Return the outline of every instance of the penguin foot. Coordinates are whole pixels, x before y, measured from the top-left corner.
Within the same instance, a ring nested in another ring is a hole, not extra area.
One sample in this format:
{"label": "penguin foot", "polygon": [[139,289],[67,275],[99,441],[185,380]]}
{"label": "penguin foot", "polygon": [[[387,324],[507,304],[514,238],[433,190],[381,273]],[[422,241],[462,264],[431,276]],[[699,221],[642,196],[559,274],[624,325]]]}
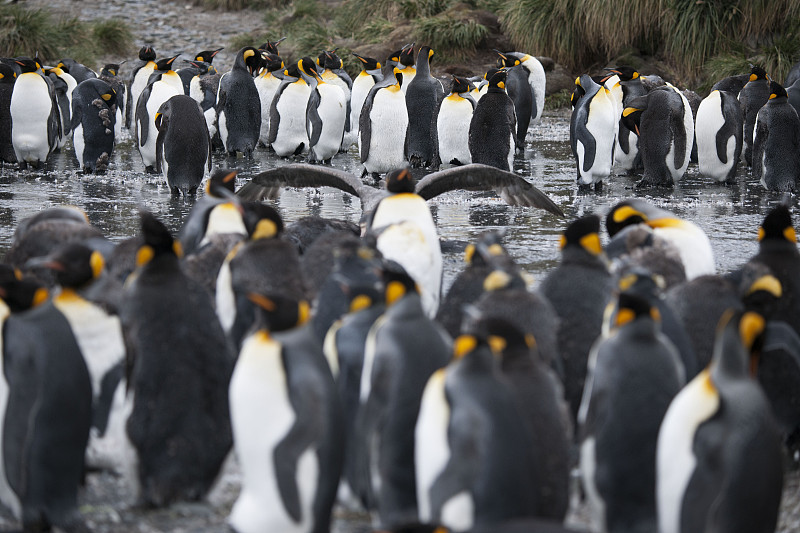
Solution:
{"label": "penguin foot", "polygon": [[146,165],[148,166],[145,166],[145,172],[149,174],[158,174],[154,166],[150,165]]}

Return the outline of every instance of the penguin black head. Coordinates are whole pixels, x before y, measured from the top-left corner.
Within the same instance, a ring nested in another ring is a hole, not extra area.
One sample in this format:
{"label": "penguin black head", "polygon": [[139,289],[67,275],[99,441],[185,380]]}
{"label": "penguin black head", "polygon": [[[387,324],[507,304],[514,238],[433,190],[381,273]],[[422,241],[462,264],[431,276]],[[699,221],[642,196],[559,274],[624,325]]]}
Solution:
{"label": "penguin black head", "polygon": [[206,185],[206,193],[218,198],[229,196],[235,192],[235,179],[238,171],[236,170],[221,168],[215,168],[211,173],[208,181]]}
{"label": "penguin black head", "polygon": [[3,276],[0,280],[0,297],[8,306],[12,313],[22,312],[37,306],[47,301],[50,295],[48,289],[43,285],[36,281],[29,279],[22,279],[21,276],[14,276],[10,278]]}
{"label": "penguin black head", "polygon": [[773,79],[770,83],[770,90],[769,101],[777,98],[788,98],[788,94],[785,88],[780,84]]}
{"label": "penguin black head", "polygon": [[138,54],[139,59],[146,62],[155,61],[156,57],[156,53],[154,49],[148,45],[144,45],[146,46],[141,47]]}
{"label": "penguin black head", "polygon": [[507,70],[503,69],[499,69],[493,74],[488,78],[489,84],[489,90],[494,92],[499,91],[504,91],[506,86]]}
{"label": "penguin black head", "polygon": [[340,57],[336,53],[337,49],[332,50],[322,50],[316,61],[316,64],[324,69],[329,69],[334,70],[343,68],[343,62]]}
{"label": "penguin black head", "polygon": [[54,271],[56,280],[61,286],[69,288],[79,288],[100,277],[105,267],[105,261],[101,253],[81,243],[73,242],[60,247],[52,254],[29,261],[26,266],[44,267]]}
{"label": "penguin black head", "polygon": [[389,260],[383,262],[381,271],[385,289],[386,304],[390,306],[407,294],[419,292],[415,281],[399,263]]}
{"label": "penguin black head", "polygon": [[780,281],[770,273],[768,268],[764,267],[763,271],[753,279],[749,279],[744,283],[742,299],[746,309],[755,311],[766,318],[773,318],[777,309],[777,305],[783,294],[783,287]]}
{"label": "penguin black head", "polygon": [[396,87],[398,90],[402,87],[403,81],[403,75],[400,69],[395,67],[393,70],[394,75],[396,82]]}
{"label": "penguin black head", "polygon": [[661,317],[657,308],[653,307],[642,297],[632,292],[626,291],[619,294],[617,303],[616,312],[613,321],[612,327],[617,328],[621,327],[642,317],[646,317],[660,323]]}
{"label": "penguin black head", "polygon": [[453,84],[451,90],[452,93],[456,94],[460,94],[468,92],[474,87],[472,83],[466,78],[460,77],[453,75]]}
{"label": "penguin black head", "polygon": [[0,63],[0,83],[13,83],[17,75],[14,69],[10,66],[4,63]]}
{"label": "penguin black head", "polygon": [[122,63],[118,64],[110,63],[105,65],[101,70],[101,76],[113,77],[118,75],[120,67]]}
{"label": "penguin black head", "polygon": [[285,67],[283,60],[279,55],[266,52],[262,52],[262,62],[267,71],[274,72],[281,69]]}
{"label": "penguin black head", "polygon": [[179,242],[174,240],[168,229],[153,214],[143,209],[140,214],[142,236],[144,240],[144,245],[137,250],[136,257],[136,265],[139,267],[146,265],[155,258],[164,255],[170,255],[180,258],[183,254],[181,246]]}
{"label": "penguin black head", "polygon": [[259,69],[261,65],[261,52],[253,46],[247,46],[238,51],[235,61],[235,66],[242,69],[247,69],[251,75]]}
{"label": "penguin black head", "polygon": [[626,66],[617,66],[615,67],[603,69],[614,74],[618,75],[621,81],[630,81],[638,78],[639,74],[637,70],[632,67]]}
{"label": "penguin black head", "polygon": [[253,240],[267,238],[278,238],[285,227],[278,211],[271,206],[260,202],[248,202],[242,205],[244,211],[243,216],[244,223],[249,236]]}
{"label": "penguin black head", "polygon": [[287,77],[297,78],[299,79],[301,78],[301,74],[297,64],[291,64],[283,71],[283,75]]}
{"label": "penguin black head", "polygon": [[188,64],[197,69],[199,75],[203,75],[207,74],[212,67],[209,63],[202,61],[194,60],[190,61],[184,60]]}
{"label": "penguin black head", "polygon": [[502,243],[503,234],[499,231],[490,230],[482,233],[478,238],[476,242],[468,244],[465,250],[465,263],[479,266],[489,264],[492,258],[508,254]]}
{"label": "penguin black head", "polygon": [[485,80],[490,80],[493,75],[497,73],[500,69],[498,68],[489,68],[482,78]]}
{"label": "penguin black head", "polygon": [[614,206],[609,212],[606,217],[606,227],[608,234],[612,237],[625,227],[647,221],[648,217],[640,208],[638,201],[625,200]]}
{"label": "penguin black head", "polygon": [[29,73],[36,72],[39,67],[35,60],[31,58],[27,57],[19,57],[14,60],[16,64],[18,64],[22,73]]}
{"label": "penguin black head", "polygon": [[758,238],[759,242],[786,241],[797,244],[797,239],[795,230],[793,226],[789,209],[785,204],[781,204],[768,213],[759,229]]}
{"label": "penguin black head", "polygon": [[352,55],[356,57],[361,62],[363,70],[375,70],[381,68],[381,64],[374,58],[362,56],[353,52]]}
{"label": "penguin black head", "polygon": [[430,63],[434,54],[434,50],[427,46],[422,46],[419,50],[417,57],[417,63],[425,62]]}
{"label": "penguin black head", "polygon": [[465,311],[465,317],[464,332],[486,340],[493,354],[501,356],[509,349],[517,349],[530,350],[536,348],[536,342],[533,335],[522,331],[510,322],[502,318],[487,316],[475,316],[471,311]]}
{"label": "penguin black head", "polygon": [[624,273],[619,279],[617,283],[617,288],[622,292],[629,292],[635,294],[643,295],[659,294],[665,290],[666,286],[666,281],[663,276],[651,272],[647,269],[640,266],[635,266]]}
{"label": "penguin black head", "polygon": [[157,61],[156,64],[155,70],[162,72],[167,72],[172,70],[172,66],[174,62],[180,55],[181,54],[168,58],[163,58]]}
{"label": "penguin black head", "polygon": [[572,107],[574,108],[582,97],[586,94],[586,89],[580,84],[580,78],[576,78],[573,91],[570,97],[570,102]]}
{"label": "penguin black head", "polygon": [[751,65],[751,72],[750,76],[749,81],[753,81],[766,79],[770,79],[767,73],[764,68],[755,65]]}
{"label": "penguin black head", "polygon": [[399,63],[406,67],[411,66],[415,64],[414,47],[415,43],[411,43],[404,46],[401,50],[399,54]]}
{"label": "penguin black head", "polygon": [[195,54],[194,60],[204,62],[212,65],[214,58],[220,51],[224,49],[224,46],[215,50],[202,51]]}
{"label": "penguin black head", "polygon": [[561,249],[574,246],[580,247],[595,256],[601,255],[603,251],[599,236],[600,224],[600,217],[596,215],[589,215],[571,222],[562,235],[560,241],[560,245]]}
{"label": "penguin black head", "polygon": [[297,327],[305,323],[310,315],[310,307],[307,301],[303,300],[299,301],[279,295],[248,293],[247,298],[256,305],[258,317],[256,321],[260,329],[265,329],[269,331],[283,331]]}
{"label": "penguin black head", "polygon": [[759,354],[763,343],[763,335],[766,325],[764,317],[758,313],[753,311],[740,312],[729,309],[722,316],[717,326],[712,363],[712,378],[715,382],[724,376],[744,377],[750,370],[751,376],[756,374]]}
{"label": "penguin black head", "polygon": [[510,68],[521,64],[520,59],[511,55],[501,52],[495,49],[493,51],[498,54],[498,67],[503,68]]}
{"label": "penguin black head", "polygon": [[403,168],[394,170],[388,173],[386,177],[386,189],[392,193],[412,193],[415,191],[416,181],[408,168]]}
{"label": "penguin black head", "polygon": [[303,73],[310,77],[319,79],[319,75],[316,66],[314,62],[310,57],[306,56],[299,60],[297,64],[298,70]]}
{"label": "penguin black head", "polygon": [[268,41],[260,46],[259,49],[267,52],[272,54],[279,55],[278,48],[279,44],[287,38],[283,37],[275,41]]}

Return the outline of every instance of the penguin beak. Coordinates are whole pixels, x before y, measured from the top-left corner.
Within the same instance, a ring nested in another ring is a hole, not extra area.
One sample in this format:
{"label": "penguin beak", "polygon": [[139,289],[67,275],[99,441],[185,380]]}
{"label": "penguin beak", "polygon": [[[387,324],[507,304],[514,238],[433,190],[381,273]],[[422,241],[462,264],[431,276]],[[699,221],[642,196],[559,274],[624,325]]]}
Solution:
{"label": "penguin beak", "polygon": [[62,272],[66,270],[65,265],[59,261],[53,259],[49,256],[43,256],[39,257],[35,257],[29,260],[25,263],[25,267],[30,269],[35,268],[43,268]]}

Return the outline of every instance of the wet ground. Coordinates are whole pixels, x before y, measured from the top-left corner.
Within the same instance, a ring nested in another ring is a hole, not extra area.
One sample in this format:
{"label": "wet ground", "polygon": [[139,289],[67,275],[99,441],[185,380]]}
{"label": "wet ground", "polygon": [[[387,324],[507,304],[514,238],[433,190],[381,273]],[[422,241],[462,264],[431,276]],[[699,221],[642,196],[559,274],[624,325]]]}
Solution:
{"label": "wet ground", "polygon": [[[505,241],[511,253],[539,281],[558,261],[558,235],[570,219],[593,212],[604,215],[613,204],[626,197],[639,195],[696,223],[708,233],[713,246],[719,273],[731,270],[747,260],[756,250],[757,229],[768,208],[781,200],[782,195],[765,191],[744,169],[733,187],[713,184],[698,174],[696,165],[690,165],[686,178],[670,191],[634,191],[635,177],[612,175],[601,192],[579,193],[575,184],[575,168],[568,144],[568,112],[547,112],[541,124],[532,128],[525,155],[515,160],[515,170],[549,195],[566,213],[564,220],[543,211],[510,207],[492,193],[451,192],[430,202],[443,240],[467,242],[486,229],[503,228],[507,232]],[[171,196],[162,178],[146,174],[131,140],[116,146],[109,172],[101,176],[82,176],[70,147],[51,157],[43,170],[19,172],[11,165],[0,168],[0,257],[5,253],[18,221],[47,207],[66,204],[78,205],[86,211],[91,222],[116,242],[137,232],[140,206],[155,212],[175,232],[194,202]],[[231,461],[207,504],[183,504],[159,511],[145,511],[129,507],[133,498],[119,480],[108,474],[91,474],[80,502],[94,532],[224,532],[224,520],[238,493],[239,475],[235,464]],[[276,205],[288,223],[309,214],[359,221],[360,213],[359,201],[335,189],[308,190],[285,190]],[[214,155],[214,165],[238,168],[240,185],[257,172],[290,162],[259,149],[251,160]],[[797,498],[798,475],[794,471],[787,476],[781,531],[800,531],[800,504]],[[337,511],[334,532],[358,533],[369,530],[365,517]],[[445,289],[463,264],[459,251],[445,253]],[[354,148],[348,153],[335,156],[334,167],[360,174],[357,153]],[[571,523],[581,523],[580,513],[572,513]],[[0,530],[7,530],[13,524],[0,521]]]}

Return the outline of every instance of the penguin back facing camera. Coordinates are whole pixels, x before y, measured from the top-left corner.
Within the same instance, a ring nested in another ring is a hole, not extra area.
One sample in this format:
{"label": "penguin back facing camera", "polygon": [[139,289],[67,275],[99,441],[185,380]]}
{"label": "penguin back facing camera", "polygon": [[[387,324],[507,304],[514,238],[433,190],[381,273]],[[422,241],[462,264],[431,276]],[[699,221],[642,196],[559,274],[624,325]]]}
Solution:
{"label": "penguin back facing camera", "polygon": [[417,73],[406,89],[406,103],[409,121],[407,143],[407,158],[412,167],[428,167],[434,162],[434,142],[433,137],[436,133],[434,118],[437,107],[444,96],[444,92],[441,82],[432,76],[430,70],[430,61],[435,53],[429,46],[421,46],[418,52],[415,69]]}
{"label": "penguin back facing camera", "polygon": [[759,111],[769,100],[771,92],[770,85],[771,79],[763,68],[756,65],[752,65],[749,80],[739,93],[738,98],[741,108],[744,120],[743,143],[744,148],[743,153],[744,160],[750,168],[754,165],[753,155],[754,139],[754,135],[756,120]]}
{"label": "penguin back facing camera", "polygon": [[769,100],[758,112],[755,125],[752,158],[754,177],[760,178],[761,185],[770,190],[785,192],[793,192],[797,190],[800,177],[800,120],[795,110],[788,101],[788,93],[779,83],[771,81]]}
{"label": "penguin back facing camera", "polygon": [[517,122],[515,136],[515,150],[519,153],[524,152],[525,140],[533,111],[533,94],[528,79],[528,71],[521,66],[521,61],[516,57],[509,56],[500,52],[496,51],[500,56],[498,62],[500,67],[507,69],[508,73],[506,83],[508,96],[513,101]]}
{"label": "penguin back facing camera", "polygon": [[505,91],[507,71],[500,70],[490,77],[486,94],[480,98],[475,108],[469,128],[469,149],[473,163],[480,163],[496,167],[508,171],[513,170],[513,163],[516,132],[516,117],[513,103]]}
{"label": "penguin back facing camera", "polygon": [[0,162],[11,163],[16,163],[16,156],[13,145],[11,133],[12,129],[12,118],[10,110],[11,99],[17,75],[12,67],[0,62]]}
{"label": "penguin back facing camera", "polygon": [[177,94],[161,105],[156,113],[155,126],[157,131],[156,148],[156,170],[164,175],[167,185],[172,193],[187,196],[194,195],[206,172],[211,170],[211,140],[201,106],[189,96]]}
{"label": "penguin back facing camera", "polygon": [[230,155],[234,155],[238,152],[243,153],[246,157],[250,157],[258,142],[261,124],[261,104],[253,77],[254,73],[260,65],[261,54],[255,47],[244,47],[237,53],[232,70],[221,77],[217,99],[217,117],[220,136],[226,151]]}
{"label": "penguin back facing camera", "polygon": [[115,144],[115,138],[114,133],[117,119],[116,106],[118,95],[108,83],[100,79],[90,79],[78,85],[73,93],[72,106],[72,115],[73,143],[76,156],[85,173],[101,173],[106,170]]}

